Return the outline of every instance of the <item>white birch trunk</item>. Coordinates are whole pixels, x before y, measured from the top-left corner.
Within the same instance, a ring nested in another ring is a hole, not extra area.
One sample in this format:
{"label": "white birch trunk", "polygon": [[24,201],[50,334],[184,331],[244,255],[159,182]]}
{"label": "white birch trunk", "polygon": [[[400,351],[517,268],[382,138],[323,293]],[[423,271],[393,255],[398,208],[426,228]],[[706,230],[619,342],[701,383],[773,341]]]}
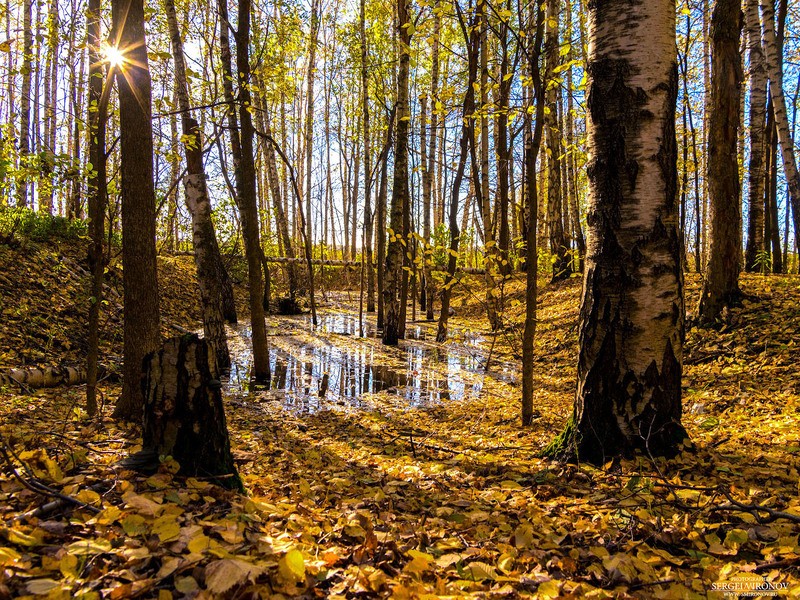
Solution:
{"label": "white birch trunk", "polygon": [[763,250],[764,240],[764,197],[765,179],[764,158],[767,73],[761,41],[758,0],[745,0],[745,23],[747,34],[747,42],[750,64],[750,107],[749,116],[750,138],[750,158],[748,168],[748,197],[749,215],[747,247],[745,261],[747,270],[752,271],[756,269],[758,254]]}
{"label": "white birch trunk", "polygon": [[794,143],[792,139],[783,89],[783,78],[781,64],[783,57],[778,55],[778,47],[775,32],[775,13],[774,6],[771,0],[760,0],[761,12],[762,37],[769,78],[769,83],[783,165],[789,188],[789,196],[792,208],[792,212],[796,245],[800,248],[800,176],[794,151]]}
{"label": "white birch trunk", "polygon": [[675,2],[667,0],[606,0],[589,8],[588,174],[590,183],[588,222],[589,230],[580,325],[580,346],[577,393],[574,413],[565,433],[546,450],[549,455],[602,463],[614,456],[640,450],[655,455],[670,455],[679,450],[686,434],[680,423],[682,355],[684,316],[677,202],[677,149],[675,135],[675,107],[677,95],[677,72],[675,38]]}

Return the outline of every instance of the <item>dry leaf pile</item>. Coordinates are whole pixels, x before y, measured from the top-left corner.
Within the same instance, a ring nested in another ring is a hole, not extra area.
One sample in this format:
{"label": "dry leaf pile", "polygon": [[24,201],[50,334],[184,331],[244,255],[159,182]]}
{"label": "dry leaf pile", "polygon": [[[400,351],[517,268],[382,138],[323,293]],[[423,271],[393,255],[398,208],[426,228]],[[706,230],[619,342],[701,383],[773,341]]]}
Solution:
{"label": "dry leaf pile", "polygon": [[[536,369],[538,419],[525,431],[518,426],[518,331],[513,327],[493,341],[474,297],[466,289],[454,320],[456,342],[437,347],[424,324],[396,351],[354,334],[355,316],[332,294],[321,315],[326,321],[314,332],[303,318],[270,317],[270,338],[289,390],[250,392],[228,387],[225,398],[234,457],[250,495],[234,495],[200,478],[181,478],[176,462],[166,458],[157,474],[147,477],[115,467],[116,461],[138,448],[138,430],[109,420],[88,424],[81,410],[83,388],[35,391],[2,389],[2,443],[9,455],[0,478],[0,597],[63,598],[204,598],[373,597],[722,598],[721,584],[750,577],[785,597],[800,597],[799,388],[800,281],[791,277],[744,277],[743,288],[749,295],[743,307],[730,311],[721,330],[688,330],[686,354],[684,421],[696,448],[670,461],[640,457],[596,467],[559,465],[535,457],[566,421],[574,391],[578,281],[543,290]],[[507,284],[506,319],[519,327],[521,283]],[[17,338],[14,328],[0,338],[6,364],[29,338]],[[34,481],[74,500],[70,503],[25,487]],[[115,383],[103,387],[107,406],[120,391]],[[324,370],[333,382],[322,399],[318,393]],[[697,281],[690,281],[687,307],[697,299]],[[408,390],[422,386],[427,393],[409,396]],[[245,355],[245,339],[231,345]]]}

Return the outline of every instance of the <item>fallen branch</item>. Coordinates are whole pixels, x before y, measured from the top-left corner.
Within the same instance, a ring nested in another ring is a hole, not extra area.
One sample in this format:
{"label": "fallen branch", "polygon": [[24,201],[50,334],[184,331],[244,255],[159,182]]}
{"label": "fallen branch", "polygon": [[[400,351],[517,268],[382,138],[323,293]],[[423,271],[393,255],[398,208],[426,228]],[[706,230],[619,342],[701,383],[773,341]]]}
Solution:
{"label": "fallen branch", "polygon": [[169,326],[180,333],[186,335],[194,335],[197,333],[195,332],[187,329],[179,325],[170,323]]}
{"label": "fallen branch", "polygon": [[[87,376],[86,369],[82,367],[71,367],[34,367],[18,369],[8,369],[0,372],[0,386],[7,385],[17,385],[27,393],[31,393],[34,388],[50,388],[62,386],[70,386],[84,384]],[[117,375],[112,368],[100,365],[98,374],[101,380],[111,379],[116,380]]]}
{"label": "fallen branch", "polygon": [[[780,519],[784,519],[796,523],[800,523],[800,515],[778,510],[755,503],[747,504],[738,501],[733,498],[730,493],[723,489],[722,492],[728,500],[727,504],[711,507],[712,512],[722,511],[743,512],[751,514],[759,523],[770,523]],[[767,517],[763,517],[762,513],[766,513]]]}
{"label": "fallen branch", "polygon": [[[13,454],[13,450],[8,445],[0,433],[0,453],[15,479],[28,490],[36,494],[55,498],[63,502],[65,506],[69,504],[76,505],[80,507],[96,514],[102,511],[99,509],[71,496],[62,493],[33,478],[29,480],[20,475],[9,454]],[[14,457],[23,465],[27,472],[27,466],[14,453]]]}
{"label": "fallen branch", "polygon": [[[75,504],[81,504],[77,499],[69,497],[58,497],[58,498],[35,509],[22,514],[13,519],[17,522],[28,520],[32,518],[42,518],[69,506]],[[113,489],[113,484],[103,481],[88,487],[87,489],[102,495]],[[82,506],[95,513],[100,512],[98,509],[89,505],[82,504]]]}
{"label": "fallen branch", "polygon": [[44,368],[12,369],[0,373],[0,385],[9,385],[16,384],[24,388],[46,388],[64,385],[75,385],[86,382],[86,370],[82,368],[70,367],[48,367]]}
{"label": "fallen branch", "polygon": [[757,572],[767,571],[775,569],[780,569],[792,566],[796,564],[800,563],[800,557],[794,557],[777,561],[760,563],[755,567],[754,571]]}

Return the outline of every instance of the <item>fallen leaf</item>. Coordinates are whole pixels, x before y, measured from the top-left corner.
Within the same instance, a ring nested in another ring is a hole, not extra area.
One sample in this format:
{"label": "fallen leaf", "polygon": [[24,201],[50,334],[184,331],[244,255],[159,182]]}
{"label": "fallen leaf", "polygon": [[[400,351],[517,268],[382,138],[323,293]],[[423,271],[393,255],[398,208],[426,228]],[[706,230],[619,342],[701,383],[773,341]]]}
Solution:
{"label": "fallen leaf", "polygon": [[223,559],[209,563],[205,571],[205,578],[206,588],[211,592],[215,594],[223,594],[232,588],[240,585],[246,582],[253,582],[263,572],[263,568],[257,566],[239,559]]}
{"label": "fallen leaf", "polygon": [[280,560],[278,564],[280,574],[286,581],[292,581],[301,582],[305,580],[305,566],[303,554],[299,550],[293,549],[286,553]]}

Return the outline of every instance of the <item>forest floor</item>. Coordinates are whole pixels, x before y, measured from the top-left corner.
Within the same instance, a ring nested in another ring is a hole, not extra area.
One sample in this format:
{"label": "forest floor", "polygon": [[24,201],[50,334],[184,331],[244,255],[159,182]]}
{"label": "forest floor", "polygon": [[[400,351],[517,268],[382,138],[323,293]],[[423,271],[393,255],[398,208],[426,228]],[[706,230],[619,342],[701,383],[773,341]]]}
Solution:
{"label": "forest floor", "polygon": [[[319,327],[312,329],[308,316],[268,318],[275,389],[249,392],[241,382],[248,360],[246,325],[230,329],[235,366],[224,393],[234,456],[249,495],[236,495],[200,479],[174,476],[175,462],[166,461],[157,475],[143,477],[114,465],[138,447],[139,429],[110,419],[110,408],[120,388],[111,377],[101,387],[106,404],[102,419],[90,423],[81,409],[85,387],[35,390],[0,388],[0,443],[6,456],[0,474],[0,597],[69,598],[433,597],[718,598],[725,588],[800,598],[800,348],[800,279],[795,276],[743,276],[744,306],[731,310],[720,330],[688,329],[684,363],[684,423],[696,448],[670,461],[642,457],[602,466],[563,466],[537,457],[538,451],[559,432],[571,410],[575,386],[579,280],[542,287],[537,340],[535,421],[529,429],[519,427],[519,359],[524,287],[521,280],[506,284],[506,331],[492,339],[474,285],[457,285],[451,344],[435,344],[434,324],[413,322],[398,349],[385,349],[375,337],[358,337],[358,293],[338,291],[321,300]],[[84,248],[71,243],[31,243],[15,249],[0,244],[0,367],[80,365],[85,348],[87,269]],[[191,258],[159,259],[164,326],[198,327]],[[103,360],[109,373],[119,370],[121,273],[111,268],[109,309],[104,324]],[[51,500],[25,487],[34,478],[91,506],[52,509]],[[698,278],[686,280],[689,313],[698,299]],[[318,395],[323,372],[331,379],[325,396]]]}

